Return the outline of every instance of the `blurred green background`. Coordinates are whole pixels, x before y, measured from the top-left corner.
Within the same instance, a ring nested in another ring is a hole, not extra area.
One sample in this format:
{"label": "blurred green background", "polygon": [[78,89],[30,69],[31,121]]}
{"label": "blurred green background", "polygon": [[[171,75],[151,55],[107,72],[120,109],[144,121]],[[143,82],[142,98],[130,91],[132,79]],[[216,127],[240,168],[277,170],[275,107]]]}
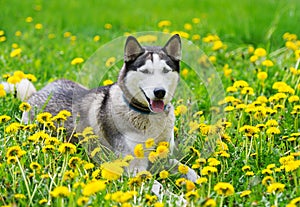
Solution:
{"label": "blurred green background", "polygon": [[85,1],[79,0],[50,0],[46,1],[36,0],[28,0],[24,1],[16,0],[0,0],[0,29],[5,30],[8,35],[13,34],[17,30],[23,30],[26,25],[23,20],[28,16],[32,16],[35,22],[41,22],[46,30],[55,33],[63,31],[71,31],[79,36],[84,36],[98,34],[105,38],[104,24],[109,23],[113,25],[113,36],[111,31],[107,40],[121,35],[125,32],[132,32],[154,30],[160,20],[169,20],[172,22],[171,29],[178,30],[183,30],[183,24],[191,22],[191,18],[198,17],[201,21],[201,26],[198,33],[202,36],[208,33],[215,33],[219,35],[223,41],[239,44],[241,43],[252,44],[256,46],[261,44],[268,45],[272,48],[276,48],[282,44],[282,33],[289,32],[300,34],[300,0],[294,0],[196,0],[154,0],[150,1],[110,0],[89,0]]}

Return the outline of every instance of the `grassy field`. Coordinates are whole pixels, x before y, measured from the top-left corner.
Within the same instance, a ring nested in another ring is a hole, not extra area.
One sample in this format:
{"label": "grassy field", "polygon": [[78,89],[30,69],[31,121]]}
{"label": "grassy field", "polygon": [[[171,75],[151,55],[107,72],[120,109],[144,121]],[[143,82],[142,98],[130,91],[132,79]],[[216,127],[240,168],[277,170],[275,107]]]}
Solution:
{"label": "grassy field", "polygon": [[[29,107],[17,98],[15,93],[7,93],[0,84],[0,176],[0,206],[172,206],[178,205],[179,197],[185,198],[188,206],[281,206],[294,207],[300,205],[300,132],[299,127],[300,97],[300,42],[299,38],[300,4],[298,0],[291,0],[199,1],[194,0],[138,1],[84,1],[0,0],[0,80],[15,84],[24,78],[30,79],[38,90],[57,78],[65,78],[87,83],[96,80],[96,84],[104,85],[116,80],[118,70],[122,64],[122,47],[114,48],[129,34],[137,34],[146,44],[150,41],[156,43],[168,33],[178,33],[183,37],[184,58],[181,69],[181,81],[174,101],[176,120],[175,135],[178,146],[174,155],[169,155],[167,143],[143,143],[137,146],[134,154],[121,158],[116,158],[112,155],[104,158],[99,147],[88,155],[84,149],[84,141],[76,145],[65,142],[66,138],[63,127],[64,121],[69,115],[67,111],[52,115],[41,113],[30,125],[21,122],[22,112]],[[166,156],[175,156],[198,173],[200,177],[195,183],[184,178],[185,166],[180,166],[177,173],[165,167]],[[149,160],[156,166],[135,176],[127,174],[125,169],[131,159],[137,159],[150,152]],[[168,191],[163,191],[159,197],[150,192],[154,180],[158,180]],[[92,139],[91,131],[77,135],[87,140]],[[91,67],[94,60],[100,72]],[[102,159],[95,161],[98,156]]]}

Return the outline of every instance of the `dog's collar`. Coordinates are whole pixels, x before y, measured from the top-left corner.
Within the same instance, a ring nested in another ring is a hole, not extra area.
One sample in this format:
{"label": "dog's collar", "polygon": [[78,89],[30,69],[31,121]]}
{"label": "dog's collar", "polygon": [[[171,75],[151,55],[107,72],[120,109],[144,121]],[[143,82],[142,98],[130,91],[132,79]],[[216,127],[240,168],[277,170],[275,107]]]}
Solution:
{"label": "dog's collar", "polygon": [[[142,114],[148,114],[146,115],[152,114],[156,114],[152,112],[149,108],[144,106],[140,104],[133,98],[130,103],[127,99],[126,99],[124,95],[123,94],[123,98],[125,102],[129,107],[131,109]],[[170,106],[166,105],[165,104],[164,111],[168,111],[169,107]]]}

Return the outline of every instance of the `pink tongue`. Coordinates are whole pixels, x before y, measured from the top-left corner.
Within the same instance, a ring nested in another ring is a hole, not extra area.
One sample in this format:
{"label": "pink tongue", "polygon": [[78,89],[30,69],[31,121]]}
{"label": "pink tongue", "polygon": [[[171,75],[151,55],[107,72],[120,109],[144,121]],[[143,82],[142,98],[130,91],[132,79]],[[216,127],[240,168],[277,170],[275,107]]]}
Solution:
{"label": "pink tongue", "polygon": [[160,113],[164,111],[164,102],[161,100],[150,100],[150,104],[153,111],[153,112],[158,113]]}

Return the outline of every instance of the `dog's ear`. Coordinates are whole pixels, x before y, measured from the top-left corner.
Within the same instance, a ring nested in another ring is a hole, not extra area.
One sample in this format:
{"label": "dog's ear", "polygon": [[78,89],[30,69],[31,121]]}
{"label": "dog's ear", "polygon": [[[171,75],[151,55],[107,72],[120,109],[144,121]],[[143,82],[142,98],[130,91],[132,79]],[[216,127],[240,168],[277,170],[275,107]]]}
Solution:
{"label": "dog's ear", "polygon": [[131,36],[129,36],[126,41],[125,45],[124,54],[124,61],[127,62],[135,60],[140,54],[145,52],[145,50],[139,43],[135,37]]}
{"label": "dog's ear", "polygon": [[173,59],[177,61],[180,61],[181,59],[181,40],[179,35],[177,34],[176,34],[172,36],[163,48],[164,52]]}

